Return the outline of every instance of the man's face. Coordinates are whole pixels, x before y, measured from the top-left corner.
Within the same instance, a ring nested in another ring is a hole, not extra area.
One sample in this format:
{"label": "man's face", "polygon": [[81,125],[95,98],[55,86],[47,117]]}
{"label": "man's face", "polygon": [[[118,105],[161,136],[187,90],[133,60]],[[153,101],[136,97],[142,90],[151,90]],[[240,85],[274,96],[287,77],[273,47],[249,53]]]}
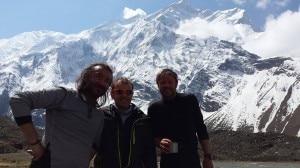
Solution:
{"label": "man's face", "polygon": [[128,110],[130,106],[132,100],[133,94],[132,85],[129,83],[125,83],[127,84],[119,84],[115,85],[113,90],[111,92],[111,96],[113,100],[114,98],[115,104],[119,109],[125,110]]}
{"label": "man's face", "polygon": [[95,68],[94,66],[94,71],[89,72],[89,74],[87,74],[84,80],[86,81],[87,85],[87,90],[89,95],[95,97],[100,97],[104,95],[108,89],[111,83],[112,79],[112,73],[108,70],[101,66],[96,66]]}
{"label": "man's face", "polygon": [[174,77],[168,74],[164,74],[166,75],[162,75],[159,79],[158,84],[157,82],[159,90],[163,98],[169,100],[175,97],[176,96],[176,92],[177,82]]}

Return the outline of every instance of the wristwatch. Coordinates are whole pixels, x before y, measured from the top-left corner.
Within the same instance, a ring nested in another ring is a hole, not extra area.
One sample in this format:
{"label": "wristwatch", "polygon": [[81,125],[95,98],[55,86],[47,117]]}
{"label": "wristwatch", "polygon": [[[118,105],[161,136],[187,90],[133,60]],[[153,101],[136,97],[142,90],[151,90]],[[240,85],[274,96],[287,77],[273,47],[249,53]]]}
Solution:
{"label": "wristwatch", "polygon": [[209,159],[212,160],[212,155],[210,154],[204,154],[204,157]]}

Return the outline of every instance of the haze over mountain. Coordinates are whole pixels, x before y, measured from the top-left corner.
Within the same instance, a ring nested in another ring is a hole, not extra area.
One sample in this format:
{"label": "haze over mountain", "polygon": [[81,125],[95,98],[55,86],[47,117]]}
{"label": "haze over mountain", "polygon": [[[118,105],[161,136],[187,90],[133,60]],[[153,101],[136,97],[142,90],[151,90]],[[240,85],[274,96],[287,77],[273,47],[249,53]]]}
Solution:
{"label": "haze over mountain", "polygon": [[[0,69],[0,115],[11,115],[9,110],[8,103],[9,96],[18,91],[34,90],[58,86],[74,87],[74,81],[83,68],[94,62],[106,62],[115,68],[115,76],[125,76],[133,80],[135,89],[134,102],[146,112],[148,104],[154,99],[159,98],[159,94],[155,82],[155,75],[159,69],[168,67],[178,72],[180,78],[178,91],[194,93],[198,99],[209,129],[216,129],[239,130],[254,132],[277,132],[300,136],[300,100],[299,67],[300,62],[288,57],[280,57],[276,55],[268,60],[245,50],[241,47],[247,40],[261,36],[262,31],[251,24],[247,18],[245,10],[236,8],[223,11],[198,10],[181,1],[148,16],[138,16],[122,21],[108,21],[94,28],[70,35],[49,31],[38,31],[20,34],[10,39],[0,40]],[[209,23],[224,23],[233,25],[234,31],[230,39],[226,41],[213,36],[203,37],[187,35],[182,28],[185,20],[201,19]],[[35,115],[36,122],[41,122],[42,114],[38,111]]]}

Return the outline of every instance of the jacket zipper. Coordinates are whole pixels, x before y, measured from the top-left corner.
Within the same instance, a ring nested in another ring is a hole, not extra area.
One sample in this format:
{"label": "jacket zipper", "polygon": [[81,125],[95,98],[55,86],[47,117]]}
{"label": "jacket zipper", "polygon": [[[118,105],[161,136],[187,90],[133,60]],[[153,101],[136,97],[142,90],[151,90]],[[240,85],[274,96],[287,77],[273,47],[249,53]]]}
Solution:
{"label": "jacket zipper", "polygon": [[131,159],[132,147],[133,144],[134,146],[135,142],[135,138],[136,140],[135,135],[135,124],[139,121],[147,118],[149,117],[142,117],[144,118],[140,118],[135,121],[134,122],[132,126],[132,130],[131,128],[132,132],[130,142],[131,142],[130,145],[130,149],[129,154],[128,163],[126,167],[127,168],[129,167]]}
{"label": "jacket zipper", "polygon": [[118,148],[119,164],[120,168],[122,168],[121,156],[120,151],[120,142],[119,131],[119,127],[118,125],[117,134]]}

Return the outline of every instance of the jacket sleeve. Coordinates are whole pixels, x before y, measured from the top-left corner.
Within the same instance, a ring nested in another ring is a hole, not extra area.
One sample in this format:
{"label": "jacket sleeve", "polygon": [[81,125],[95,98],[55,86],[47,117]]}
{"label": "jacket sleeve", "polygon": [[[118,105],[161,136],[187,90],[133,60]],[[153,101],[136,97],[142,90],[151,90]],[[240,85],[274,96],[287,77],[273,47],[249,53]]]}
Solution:
{"label": "jacket sleeve", "polygon": [[[31,116],[31,113],[33,109],[39,109],[43,108],[46,109],[55,108],[59,106],[61,102],[64,98],[66,94],[65,89],[59,88],[54,88],[56,89],[52,89],[37,91],[33,91],[21,92],[17,93],[10,98],[9,103],[13,116],[16,118],[26,119],[27,121],[25,122],[30,122],[31,118],[28,120],[28,116]],[[21,123],[23,122],[19,120]]]}
{"label": "jacket sleeve", "polygon": [[161,112],[160,111],[157,107],[157,105],[153,103],[149,105],[148,110],[148,115],[150,118],[150,123],[152,131],[154,137],[158,137],[161,138],[160,131],[161,126],[160,125],[158,121],[158,118],[157,113]]}
{"label": "jacket sleeve", "polygon": [[190,99],[192,109],[193,111],[194,120],[196,128],[197,136],[198,136],[198,140],[200,141],[204,139],[209,139],[209,134],[208,136],[207,128],[204,122],[202,113],[201,112],[198,101],[195,95],[190,95],[191,101]]}
{"label": "jacket sleeve", "polygon": [[149,135],[145,138],[147,142],[147,143],[145,152],[143,157],[143,161],[145,168],[157,168],[157,161],[156,150],[154,142],[154,138],[151,127],[150,122],[150,120],[148,120],[146,129],[147,133],[146,135]]}

